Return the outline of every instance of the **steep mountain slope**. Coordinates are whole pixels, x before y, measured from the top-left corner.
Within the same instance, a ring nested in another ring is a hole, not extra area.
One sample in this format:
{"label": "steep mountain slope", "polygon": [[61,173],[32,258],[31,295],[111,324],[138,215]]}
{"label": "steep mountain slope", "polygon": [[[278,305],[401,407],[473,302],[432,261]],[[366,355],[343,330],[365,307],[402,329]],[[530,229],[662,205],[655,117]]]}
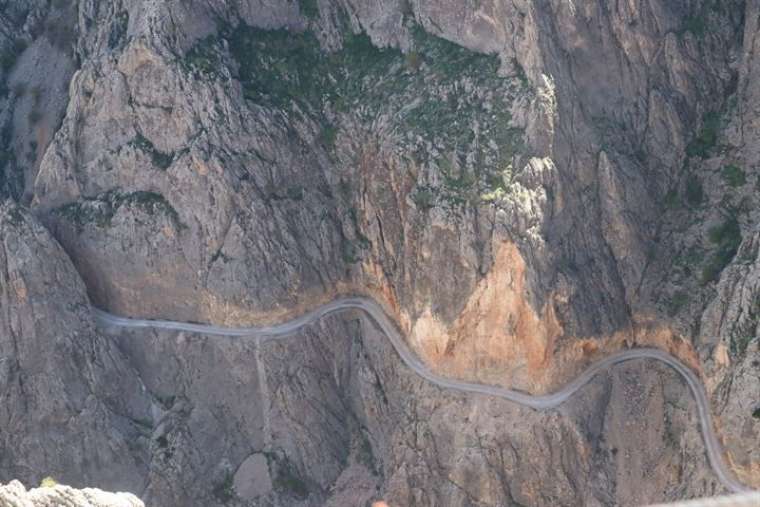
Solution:
{"label": "steep mountain slope", "polygon": [[[6,2],[2,13],[4,94],[2,104],[4,192],[31,208],[69,255],[95,304],[125,315],[236,324],[281,320],[345,292],[373,294],[398,321],[415,351],[440,373],[540,392],[561,384],[590,362],[626,345],[656,345],[676,355],[703,374],[729,457],[745,482],[760,485],[760,397],[758,213],[760,103],[757,1],[600,2],[461,0],[366,2],[357,0],[131,2]],[[288,487],[308,504],[340,499],[335,492],[362,479],[366,492],[406,505],[632,503],[711,492],[716,486],[705,463],[685,392],[669,373],[634,364],[604,379],[565,413],[537,415],[487,401],[463,400],[391,375],[376,377],[383,395],[361,393],[361,367],[343,353],[356,347],[371,350],[368,368],[380,371],[396,368],[380,337],[336,318],[317,331],[305,352],[296,336],[292,345],[215,344],[181,335],[121,337],[118,367],[140,371],[153,410],[142,431],[147,445],[133,451],[147,496],[167,504],[238,501],[242,490],[250,502],[288,502]],[[367,397],[401,405],[386,419],[355,401]],[[296,363],[324,389],[298,397]],[[366,436],[379,463],[355,467],[357,444]],[[458,402],[510,423],[456,418]],[[306,429],[267,423],[270,417],[324,419]],[[487,445],[438,439],[447,433],[495,440]],[[58,29],[55,21],[76,17],[76,34]],[[64,112],[60,89],[75,67]],[[408,403],[441,407],[409,416]],[[183,445],[162,461],[171,438]],[[164,412],[177,430],[164,435]],[[260,478],[245,483],[239,470]]]}
{"label": "steep mountain slope", "polygon": [[112,341],[99,335],[94,329],[84,285],[64,252],[37,221],[15,204],[6,203],[0,207],[0,336],[0,384],[3,402],[0,407],[0,466],[3,483],[15,477],[34,484],[49,475],[81,484],[100,482],[134,491],[138,491],[142,482],[141,457],[137,451],[147,442],[138,440],[137,422],[140,416],[146,417],[149,406],[141,395],[143,387],[138,377]]}

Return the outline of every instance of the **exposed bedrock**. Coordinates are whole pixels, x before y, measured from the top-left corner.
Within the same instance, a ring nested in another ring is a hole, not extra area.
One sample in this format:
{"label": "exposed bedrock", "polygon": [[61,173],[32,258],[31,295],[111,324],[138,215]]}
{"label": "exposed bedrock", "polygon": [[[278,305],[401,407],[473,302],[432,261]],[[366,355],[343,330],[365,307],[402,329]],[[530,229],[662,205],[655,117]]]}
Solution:
{"label": "exposed bedrock", "polygon": [[[84,282],[59,284],[117,314],[233,325],[279,321],[345,293],[369,293],[397,320],[414,350],[439,373],[543,393],[570,379],[589,363],[627,345],[655,345],[676,355],[704,378],[722,438],[736,471],[748,483],[759,485],[758,166],[760,165],[758,1],[620,1],[13,2],[0,16],[0,49],[19,53],[0,69],[1,191],[28,205],[63,248],[39,255],[41,284],[58,272],[48,254],[68,264],[64,250]],[[708,493],[717,488],[704,459],[688,393],[671,373],[632,363],[602,379],[567,410],[538,415],[505,404],[463,399],[414,384],[412,377],[378,379],[390,400],[442,407],[420,414],[433,435],[420,446],[383,442],[350,380],[360,366],[341,355],[360,342],[375,370],[394,368],[394,357],[366,327],[347,329],[343,318],[291,344],[212,344],[205,339],[161,335],[118,339],[119,354],[107,355],[147,390],[129,389],[131,417],[152,406],[142,445],[130,452],[147,497],[181,505],[188,495],[223,501],[208,488],[208,480],[255,502],[284,502],[276,472],[291,467],[309,491],[305,501],[360,504],[337,495],[360,482],[364,490],[407,505],[632,503]],[[312,456],[286,445],[287,438],[261,426],[287,406],[306,418],[335,411],[336,421],[315,424]],[[244,402],[270,376],[287,389],[301,370],[332,380],[324,394]],[[183,439],[178,463],[157,461],[158,413],[172,413]],[[492,442],[470,455],[441,435],[478,436],[471,424],[453,416],[471,410]],[[178,373],[147,381],[173,365],[200,362],[207,378],[236,378],[226,391]],[[357,435],[366,435],[379,458],[374,474],[354,463]],[[404,436],[413,426],[408,408],[398,408],[385,422]],[[39,323],[24,339],[48,344],[56,329]],[[75,323],[112,348],[83,313]],[[75,17],[73,33],[56,32],[54,20]],[[49,473],[31,466],[17,478],[34,481]],[[183,392],[182,411],[157,397]],[[469,474],[481,464],[505,460],[488,473]],[[345,460],[318,464],[316,455],[331,452]],[[69,82],[63,103],[57,78]],[[250,354],[269,357],[264,369]]]}

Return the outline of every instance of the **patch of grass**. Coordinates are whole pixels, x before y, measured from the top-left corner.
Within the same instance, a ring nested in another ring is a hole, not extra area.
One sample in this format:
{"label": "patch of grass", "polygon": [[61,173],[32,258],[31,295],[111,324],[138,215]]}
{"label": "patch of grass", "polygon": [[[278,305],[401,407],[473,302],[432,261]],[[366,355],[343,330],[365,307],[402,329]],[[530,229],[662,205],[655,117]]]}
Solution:
{"label": "patch of grass", "polygon": [[44,478],[43,478],[40,483],[40,487],[45,488],[51,488],[56,486],[60,483],[53,478],[54,477],[48,476]]}
{"label": "patch of grass", "polygon": [[13,152],[10,150],[0,150],[0,167],[2,167],[13,160],[14,158]]}
{"label": "patch of grass", "polygon": [[108,48],[113,49],[120,45],[128,31],[129,15],[128,11],[122,11],[115,15],[109,31],[108,40]]}
{"label": "patch of grass", "polygon": [[317,0],[299,0],[299,9],[301,14],[308,19],[316,19],[319,15],[319,8]]}
{"label": "patch of grass", "polygon": [[672,210],[676,209],[680,207],[680,201],[677,190],[670,189],[666,194],[663,201],[666,209]]}
{"label": "patch of grass", "polygon": [[123,205],[133,206],[141,209],[150,215],[155,215],[160,213],[169,216],[178,228],[181,228],[181,223],[177,212],[161,194],[150,191],[137,191],[116,196],[116,207],[117,209]]}
{"label": "patch of grass", "polygon": [[411,72],[417,72],[422,64],[421,59],[419,53],[416,51],[409,51],[405,56],[405,62],[407,69]]}
{"label": "patch of grass", "polygon": [[119,209],[123,206],[135,207],[150,215],[163,214],[169,217],[177,229],[182,229],[186,226],[180,221],[178,213],[162,195],[151,191],[139,191],[124,193],[117,191],[111,191],[94,198],[86,198],[56,208],[53,213],[76,225],[80,232],[88,225],[93,225],[99,228],[106,228],[111,226],[111,221]]}
{"label": "patch of grass", "polygon": [[687,303],[689,299],[688,294],[684,291],[678,291],[668,300],[668,314],[672,317],[676,315],[683,307]]}
{"label": "patch of grass", "polygon": [[721,174],[724,180],[729,186],[734,187],[738,187],[743,186],[746,182],[746,176],[744,171],[739,167],[735,165],[730,164],[723,167]]}
{"label": "patch of grass", "polygon": [[366,428],[362,428],[359,433],[360,439],[359,445],[356,454],[357,461],[366,467],[369,471],[375,471],[375,459],[371,444],[365,432]]}
{"label": "patch of grass", "polygon": [[717,138],[720,125],[720,116],[715,112],[708,112],[703,117],[702,126],[695,138],[687,145],[686,152],[689,157],[695,157],[706,158],[717,143]]}
{"label": "patch of grass", "polygon": [[20,55],[24,52],[27,47],[27,43],[22,39],[15,39],[9,46],[0,52],[0,69],[5,73],[11,70],[15,65]]}
{"label": "patch of grass", "polygon": [[757,338],[758,323],[760,320],[760,299],[758,299],[750,309],[748,314],[739,325],[732,329],[731,336],[730,347],[731,353],[735,356],[743,356],[752,340]]}
{"label": "patch of grass", "polygon": [[[732,337],[731,342],[731,352],[736,356],[743,356],[750,343],[755,337],[753,334],[746,333],[744,334],[738,334]],[[754,332],[754,327],[750,332]]]}
{"label": "patch of grass", "polygon": [[698,246],[692,246],[685,252],[678,255],[674,260],[674,264],[682,269],[685,276],[691,276],[694,268],[700,265],[704,259],[704,253]]}
{"label": "patch of grass", "polygon": [[706,28],[706,21],[704,15],[701,13],[689,17],[684,21],[683,30],[690,32],[695,36],[700,38],[704,36]]}
{"label": "patch of grass", "polygon": [[41,101],[42,91],[40,86],[35,86],[31,88],[30,92],[33,102],[35,106],[39,105],[40,101]]}
{"label": "patch of grass", "polygon": [[42,114],[39,110],[35,109],[31,109],[29,113],[27,118],[30,124],[34,126],[35,125],[42,119]]}
{"label": "patch of grass", "polygon": [[[223,35],[227,38],[231,57],[237,62],[238,74],[245,98],[253,104],[306,116],[325,126],[320,138],[328,149],[334,140],[332,121],[326,121],[325,110],[342,115],[352,114],[359,123],[370,127],[379,116],[390,119],[392,135],[398,136],[399,145],[415,155],[416,164],[440,166],[446,159],[457,160],[462,169],[456,177],[449,173],[440,192],[441,202],[456,205],[482,203],[478,196],[504,185],[500,175],[523,148],[523,131],[511,125],[510,104],[517,95],[526,91],[526,78],[520,75],[502,78],[498,73],[500,63],[497,56],[478,53],[427,33],[419,26],[413,28],[413,44],[407,55],[396,49],[375,47],[366,34],[344,33],[343,48],[329,53],[322,50],[316,37],[309,31],[298,33],[282,29],[266,30],[241,25]],[[418,195],[432,204],[424,191]],[[432,156],[429,146],[436,146],[436,155]]]}
{"label": "patch of grass", "polygon": [[19,98],[23,97],[26,93],[27,91],[27,87],[26,83],[22,82],[17,82],[17,83],[13,85],[12,92],[15,97]]}
{"label": "patch of grass", "polygon": [[160,151],[146,138],[139,132],[129,143],[132,146],[139,149],[144,152],[150,154],[154,166],[165,171],[171,164],[174,157],[174,153],[165,153]]}
{"label": "patch of grass", "polygon": [[227,472],[222,480],[213,487],[212,493],[220,502],[226,504],[235,498],[234,479],[232,472]]}
{"label": "patch of grass", "polygon": [[243,89],[244,97],[252,102],[282,108],[290,106],[293,101],[316,102],[322,94],[321,89],[325,82],[326,77],[315,70],[319,63],[319,42],[310,32],[300,33],[292,33],[284,29],[274,30],[262,30],[241,25],[229,35],[229,46],[231,54],[239,64],[239,76]]}
{"label": "patch of grass", "polygon": [[18,206],[11,206],[7,211],[7,218],[9,223],[14,226],[21,226],[24,222],[24,218],[20,211]]}
{"label": "patch of grass", "polygon": [[412,196],[412,199],[417,209],[423,212],[433,208],[435,205],[436,197],[434,191],[429,187],[422,187],[418,188]]}
{"label": "patch of grass", "polygon": [[20,199],[22,193],[24,188],[24,173],[23,169],[17,162],[15,154],[12,150],[0,150],[0,196],[10,196],[16,200]]}
{"label": "patch of grass", "polygon": [[309,493],[307,484],[299,475],[293,465],[286,459],[282,459],[277,461],[277,472],[273,484],[275,490],[291,495],[299,499],[303,499],[307,498]]}
{"label": "patch of grass", "polygon": [[284,200],[301,201],[304,197],[304,188],[299,185],[288,186],[283,189],[282,187],[276,189],[275,185],[268,185],[268,198],[277,201]]}
{"label": "patch of grass", "polygon": [[742,239],[740,227],[736,217],[728,217],[721,225],[711,228],[708,233],[708,237],[711,243],[717,246],[717,250],[710,258],[702,273],[702,283],[705,284],[717,279],[724,268],[729,264],[736,254]]}
{"label": "patch of grass", "polygon": [[361,260],[360,249],[352,242],[345,237],[341,243],[342,255],[343,261],[347,264],[355,264]]}
{"label": "patch of grass", "polygon": [[299,201],[303,200],[304,196],[304,188],[300,186],[289,186],[286,190],[286,194],[287,198],[295,201]]}
{"label": "patch of grass", "polygon": [[323,145],[328,149],[334,148],[337,135],[337,128],[333,125],[328,123],[324,125],[320,134],[320,140]]}
{"label": "patch of grass", "polygon": [[444,197],[456,204],[463,204],[467,202],[472,202],[478,199],[479,195],[477,184],[478,183],[476,175],[462,170],[458,175],[454,176],[448,171],[444,170],[443,186],[446,191]]}
{"label": "patch of grass", "polygon": [[63,52],[68,52],[76,40],[76,36],[75,23],[70,24],[63,18],[49,19],[45,24],[45,29],[44,36],[50,41],[51,45]]}
{"label": "patch of grass", "polygon": [[756,408],[755,409],[752,413],[753,418],[760,419],[760,406]]}
{"label": "patch of grass", "polygon": [[685,197],[688,204],[692,206],[699,206],[703,202],[704,196],[703,186],[698,176],[694,174],[692,174],[687,177],[685,188]]}
{"label": "patch of grass", "polygon": [[219,74],[222,62],[218,48],[218,38],[212,35],[199,40],[185,55],[183,63],[187,70],[201,73],[210,76],[215,76]]}
{"label": "patch of grass", "polygon": [[515,75],[520,82],[523,88],[527,89],[531,87],[530,81],[527,76],[524,69],[517,59],[513,57],[512,62],[513,67],[515,70]]}

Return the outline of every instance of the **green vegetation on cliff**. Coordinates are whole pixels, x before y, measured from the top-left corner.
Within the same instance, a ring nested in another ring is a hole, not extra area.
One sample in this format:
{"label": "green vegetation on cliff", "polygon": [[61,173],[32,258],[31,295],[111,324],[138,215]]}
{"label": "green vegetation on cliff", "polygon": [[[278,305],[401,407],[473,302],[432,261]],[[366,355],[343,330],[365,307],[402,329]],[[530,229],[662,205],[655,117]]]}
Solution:
{"label": "green vegetation on cliff", "polygon": [[[253,105],[310,118],[322,127],[321,143],[328,151],[332,148],[341,128],[334,118],[349,117],[377,135],[392,136],[412,163],[436,167],[441,175],[435,183],[421,181],[414,200],[424,210],[443,202],[452,206],[481,202],[507,186],[513,155],[522,148],[522,130],[512,126],[510,108],[514,99],[527,91],[528,83],[520,69],[514,76],[503,77],[498,74],[500,63],[496,55],[481,54],[427,33],[420,27],[412,28],[413,48],[405,54],[395,48],[376,48],[366,34],[345,33],[341,50],[329,52],[322,49],[316,36],[310,31],[267,30],[241,25],[224,33],[244,97]],[[221,75],[223,45],[218,39],[206,38],[198,42],[185,56],[185,66],[213,77]]]}
{"label": "green vegetation on cliff", "polygon": [[711,243],[717,247],[716,251],[712,255],[703,270],[702,277],[702,282],[707,283],[718,278],[723,269],[729,264],[736,254],[742,239],[741,231],[736,217],[730,216],[723,221],[720,225],[713,227],[709,230],[708,237]]}
{"label": "green vegetation on cliff", "polygon": [[127,206],[137,208],[149,215],[163,214],[173,222],[176,228],[180,229],[184,227],[177,212],[161,194],[149,191],[122,192],[114,190],[93,198],[85,198],[62,206],[54,210],[55,214],[64,218],[75,225],[81,231],[89,224],[102,228],[111,226],[111,221],[121,206]]}

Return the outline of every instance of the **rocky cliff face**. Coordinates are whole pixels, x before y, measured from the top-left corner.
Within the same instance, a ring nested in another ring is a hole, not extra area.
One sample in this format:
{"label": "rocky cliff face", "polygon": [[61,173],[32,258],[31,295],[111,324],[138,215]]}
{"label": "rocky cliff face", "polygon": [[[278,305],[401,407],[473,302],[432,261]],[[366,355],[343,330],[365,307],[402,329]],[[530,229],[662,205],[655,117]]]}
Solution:
{"label": "rocky cliff face", "polygon": [[[33,453],[18,439],[4,439],[3,456],[40,456],[25,468],[3,463],[0,478],[38,479],[59,469],[71,483],[127,489],[158,505],[216,504],[355,505],[381,497],[393,505],[519,505],[628,504],[709,493],[719,488],[705,463],[688,394],[670,372],[635,363],[600,379],[566,409],[542,415],[485,399],[468,399],[432,389],[403,369],[382,337],[365,321],[336,317],[288,342],[260,345],[165,333],[105,337],[91,326],[86,301],[125,315],[236,324],[281,320],[344,293],[364,292],[377,298],[398,321],[416,352],[442,374],[541,392],[564,382],[590,362],[624,346],[647,344],[664,348],[694,367],[705,380],[730,460],[744,481],[760,485],[760,397],[758,211],[760,108],[758,2],[667,1],[577,4],[557,1],[304,0],[271,2],[37,2],[7,1],[1,15],[3,190],[35,215],[9,204],[4,207],[5,260],[3,357],[17,378],[39,378],[39,390],[83,388],[53,396],[80,418],[63,444],[82,456],[82,466],[74,471],[48,447],[65,416],[46,420],[47,401],[29,409],[41,426],[18,430],[45,452]],[[38,399],[9,381],[0,385],[15,405]],[[17,295],[14,279],[33,280],[34,307]],[[54,354],[63,332],[72,348],[84,344],[91,355]],[[57,365],[47,377],[34,375],[35,361]],[[97,404],[96,416],[81,411],[78,396]],[[119,470],[101,467],[111,451],[119,456]],[[27,355],[12,343],[32,344]]]}
{"label": "rocky cliff face", "polygon": [[84,285],[63,250],[38,222],[15,204],[5,204],[0,209],[0,308],[2,312],[0,327],[0,376],[3,402],[0,408],[0,434],[2,481],[16,476],[34,484],[49,475],[74,483],[97,481],[116,484],[133,491],[142,483],[140,456],[132,452],[140,447],[135,441],[140,413],[145,417],[150,406],[141,398],[142,383],[112,340],[104,338],[94,329]]}

